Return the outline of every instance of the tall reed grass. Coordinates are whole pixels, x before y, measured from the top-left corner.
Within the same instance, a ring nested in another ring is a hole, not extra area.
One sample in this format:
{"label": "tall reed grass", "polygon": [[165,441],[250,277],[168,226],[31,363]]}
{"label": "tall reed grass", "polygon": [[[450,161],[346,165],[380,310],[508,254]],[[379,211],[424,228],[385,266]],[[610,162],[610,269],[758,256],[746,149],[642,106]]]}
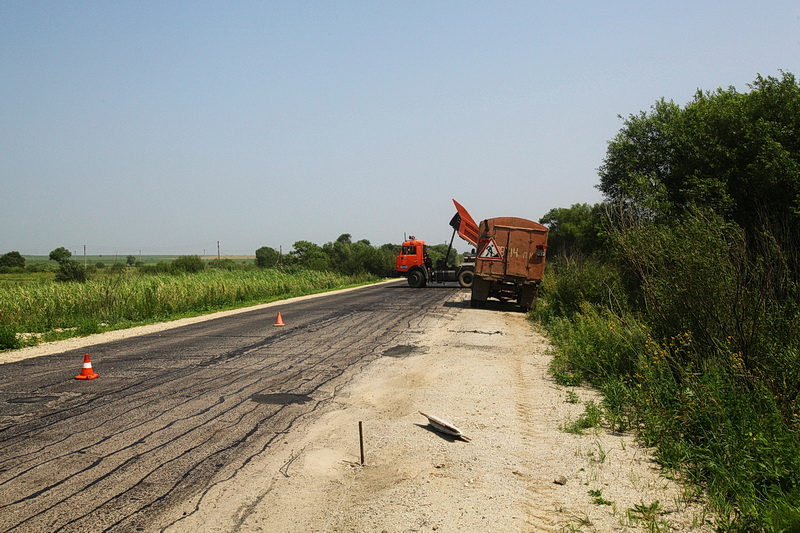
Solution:
{"label": "tall reed grass", "polygon": [[77,329],[87,333],[131,324],[164,320],[187,314],[195,314],[243,305],[249,303],[259,303],[359,284],[375,279],[371,276],[346,276],[328,272],[310,271],[287,272],[274,269],[246,271],[228,271],[215,269],[193,274],[132,275],[123,273],[82,283],[37,283],[0,285],[0,324],[6,332],[29,333],[46,333],[61,329]]}
{"label": "tall reed grass", "polygon": [[591,261],[549,271],[536,315],[550,334],[556,352],[550,370],[561,385],[590,382],[603,392],[605,421],[612,430],[633,430],[646,445],[654,447],[658,461],[703,489],[717,516],[716,524],[720,531],[800,532],[800,342],[797,291],[776,251],[755,258],[737,230],[702,217],[691,217],[667,226],[630,228],[615,236],[622,268],[609,268],[612,263]]}

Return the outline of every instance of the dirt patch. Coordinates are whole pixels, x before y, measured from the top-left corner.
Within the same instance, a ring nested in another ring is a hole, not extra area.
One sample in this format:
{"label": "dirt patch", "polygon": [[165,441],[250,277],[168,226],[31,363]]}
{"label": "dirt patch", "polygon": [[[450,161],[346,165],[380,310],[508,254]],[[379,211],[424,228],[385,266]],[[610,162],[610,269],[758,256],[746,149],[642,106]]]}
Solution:
{"label": "dirt patch", "polygon": [[[278,445],[240,471],[233,479],[218,484],[199,502],[187,502],[187,516],[174,524],[173,531],[301,532],[500,531],[640,531],[647,530],[712,531],[703,508],[689,490],[662,476],[648,449],[637,446],[632,435],[617,435],[601,430],[578,436],[559,429],[582,414],[585,402],[600,399],[591,389],[571,388],[572,394],[548,377],[548,344],[519,313],[453,306],[443,319],[406,338],[404,345],[384,354],[341,391],[329,391],[332,400],[320,413],[292,430]],[[470,438],[468,442],[436,431],[420,411],[448,420]],[[365,465],[360,464],[358,422],[364,423]]]}

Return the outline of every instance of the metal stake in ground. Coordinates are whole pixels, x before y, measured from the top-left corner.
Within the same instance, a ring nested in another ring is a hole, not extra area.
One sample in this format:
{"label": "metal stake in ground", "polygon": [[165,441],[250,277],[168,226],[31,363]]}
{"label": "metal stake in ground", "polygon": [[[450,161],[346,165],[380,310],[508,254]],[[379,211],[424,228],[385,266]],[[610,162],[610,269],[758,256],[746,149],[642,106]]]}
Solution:
{"label": "metal stake in ground", "polygon": [[360,451],[360,462],[361,466],[365,465],[364,447],[363,434],[363,428],[362,421],[359,421],[359,429]]}

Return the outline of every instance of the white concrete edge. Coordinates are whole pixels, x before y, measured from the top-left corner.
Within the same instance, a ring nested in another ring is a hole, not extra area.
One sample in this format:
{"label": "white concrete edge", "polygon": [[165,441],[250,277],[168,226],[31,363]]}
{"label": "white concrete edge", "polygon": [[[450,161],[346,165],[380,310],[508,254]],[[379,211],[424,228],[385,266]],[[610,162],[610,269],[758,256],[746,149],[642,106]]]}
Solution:
{"label": "white concrete edge", "polygon": [[184,326],[261,309],[275,307],[300,301],[323,297],[333,294],[353,291],[399,281],[400,277],[366,285],[279,300],[273,302],[224,311],[220,311],[200,316],[178,319],[171,321],[134,327],[44,343],[0,354],[0,364],[15,362],[31,358],[73,350],[88,346],[172,329]]}

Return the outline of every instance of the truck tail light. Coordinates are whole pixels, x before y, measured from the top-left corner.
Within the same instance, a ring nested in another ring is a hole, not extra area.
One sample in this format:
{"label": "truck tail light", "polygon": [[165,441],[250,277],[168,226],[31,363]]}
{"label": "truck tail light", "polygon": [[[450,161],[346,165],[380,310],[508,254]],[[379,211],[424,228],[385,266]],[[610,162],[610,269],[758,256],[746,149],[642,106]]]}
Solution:
{"label": "truck tail light", "polygon": [[536,256],[539,257],[544,257],[546,254],[547,245],[536,245]]}

